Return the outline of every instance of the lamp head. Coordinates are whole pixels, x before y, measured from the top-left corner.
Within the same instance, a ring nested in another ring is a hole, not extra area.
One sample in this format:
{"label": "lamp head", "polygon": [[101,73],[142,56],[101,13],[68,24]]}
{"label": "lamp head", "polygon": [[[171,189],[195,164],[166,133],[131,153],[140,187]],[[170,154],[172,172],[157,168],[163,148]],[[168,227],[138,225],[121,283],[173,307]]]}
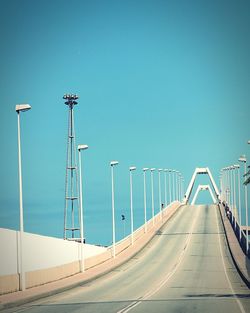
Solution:
{"label": "lamp head", "polygon": [[78,145],[78,151],[83,150],[84,150],[88,149],[88,145]]}
{"label": "lamp head", "polygon": [[155,171],[155,168],[151,168],[150,170],[151,172]]}
{"label": "lamp head", "polygon": [[16,109],[15,109],[17,113],[22,112],[24,112],[31,109],[31,106],[28,104],[18,104],[17,106],[16,104]]}
{"label": "lamp head", "polygon": [[128,169],[131,171],[137,170],[136,169],[136,167],[134,166],[132,166]]}
{"label": "lamp head", "polygon": [[111,161],[110,164],[110,166],[113,166],[118,165],[119,162],[117,161]]}
{"label": "lamp head", "polygon": [[243,155],[239,157],[241,158],[238,159],[239,162],[243,162],[246,163],[246,157],[247,156]]}
{"label": "lamp head", "polygon": [[146,167],[144,168],[143,169],[144,172],[149,170],[150,169]]}

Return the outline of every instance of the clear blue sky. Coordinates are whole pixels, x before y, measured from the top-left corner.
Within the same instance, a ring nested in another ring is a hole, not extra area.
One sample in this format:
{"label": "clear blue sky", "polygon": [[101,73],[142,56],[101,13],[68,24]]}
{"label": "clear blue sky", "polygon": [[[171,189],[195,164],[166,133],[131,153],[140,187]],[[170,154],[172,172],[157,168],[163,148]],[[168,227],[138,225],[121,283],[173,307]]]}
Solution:
{"label": "clear blue sky", "polygon": [[250,2],[241,0],[186,1],[100,1],[55,1],[1,0],[0,21],[1,48],[0,52],[1,86],[1,143],[0,166],[1,179],[0,198],[0,227],[18,228],[18,213],[17,120],[15,109],[16,103],[31,103],[32,110],[22,115],[22,144],[25,230],[33,232],[61,236],[63,229],[64,189],[65,174],[67,122],[67,109],[62,99],[64,93],[77,93],[81,96],[75,111],[77,143],[88,144],[90,148],[84,155],[85,183],[85,213],[87,235],[93,242],[110,235],[111,201],[109,160],[116,159],[121,163],[116,170],[117,210],[121,212],[129,207],[129,187],[128,166],[135,165],[139,168],[135,174],[136,204],[138,212],[142,207],[142,167],[149,166],[180,169],[188,183],[196,166],[208,166],[218,182],[218,172],[223,166],[236,163],[240,154],[245,153],[250,157],[249,148],[246,143],[250,138],[250,35]]}

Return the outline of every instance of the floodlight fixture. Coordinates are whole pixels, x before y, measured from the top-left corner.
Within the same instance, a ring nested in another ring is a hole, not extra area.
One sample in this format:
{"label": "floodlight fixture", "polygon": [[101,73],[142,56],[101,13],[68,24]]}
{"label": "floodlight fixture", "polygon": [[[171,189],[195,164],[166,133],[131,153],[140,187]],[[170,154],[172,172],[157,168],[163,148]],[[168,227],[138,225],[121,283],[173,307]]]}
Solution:
{"label": "floodlight fixture", "polygon": [[144,172],[149,170],[150,169],[146,167],[144,168],[143,169]]}
{"label": "floodlight fixture", "polygon": [[155,171],[156,168],[151,168],[150,170],[151,172]]}
{"label": "floodlight fixture", "polygon": [[75,101],[79,98],[79,96],[75,94],[65,94],[63,97],[63,99],[67,100],[65,102],[66,106],[67,105],[71,108],[79,102]]}

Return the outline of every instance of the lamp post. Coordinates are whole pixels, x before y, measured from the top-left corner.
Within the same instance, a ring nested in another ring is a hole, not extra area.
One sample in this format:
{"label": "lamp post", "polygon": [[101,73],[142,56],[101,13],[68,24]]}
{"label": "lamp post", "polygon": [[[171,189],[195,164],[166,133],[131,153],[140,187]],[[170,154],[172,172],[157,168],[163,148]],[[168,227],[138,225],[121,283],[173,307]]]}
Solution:
{"label": "lamp post", "polygon": [[236,209],[236,175],[235,173],[236,169],[236,165],[233,165],[233,190],[234,198],[233,196],[234,200],[234,228],[236,232],[236,214],[237,216]]}
{"label": "lamp post", "polygon": [[163,215],[162,210],[162,199],[161,184],[161,173],[163,169],[159,168],[161,169],[158,169],[158,179],[159,195],[159,211],[161,214],[161,219],[163,218],[162,213]]}
{"label": "lamp post", "polygon": [[166,175],[167,169],[164,169],[164,198],[165,208],[167,205],[167,191],[166,188],[167,190]]}
{"label": "lamp post", "polygon": [[169,174],[168,177],[169,175],[169,203],[170,205],[172,201],[172,197],[171,192],[172,194],[171,185],[171,174],[172,170],[170,169],[168,170]]}
{"label": "lamp post", "polygon": [[229,167],[230,175],[230,193],[231,191],[230,204],[231,211],[233,214],[233,179],[232,170],[232,166]]}
{"label": "lamp post", "polygon": [[226,187],[225,182],[225,168],[222,168],[221,172],[222,174],[222,201],[225,201],[225,191]]}
{"label": "lamp post", "polygon": [[172,170],[172,177],[173,189],[172,187],[173,195],[173,201],[175,201],[175,176],[176,170]]}
{"label": "lamp post", "polygon": [[230,168],[228,167],[226,168],[227,174],[227,203],[230,210],[231,210],[230,205],[230,192],[231,194],[230,185]]}
{"label": "lamp post", "polygon": [[181,201],[181,178],[182,176],[180,172],[179,175],[178,182],[179,186],[179,190],[178,188],[179,192],[178,194],[179,198],[179,201]]}
{"label": "lamp post", "polygon": [[241,225],[242,221],[241,220],[241,195],[240,180],[240,167],[238,164],[236,165],[235,166],[237,170],[237,174],[238,188],[238,207],[239,217],[239,221],[240,237],[240,242],[241,240],[241,227],[242,229]]}
{"label": "lamp post", "polygon": [[179,172],[177,169],[175,175],[176,189],[176,200],[178,200],[178,178]]}
{"label": "lamp post", "polygon": [[118,165],[118,161],[112,161],[110,162],[111,170],[111,175],[112,193],[112,231],[113,249],[113,255],[114,259],[116,255],[115,246],[115,240],[116,242],[115,233],[115,210],[114,193],[114,166]]}
{"label": "lamp post", "polygon": [[20,238],[20,247],[19,251],[20,261],[20,290],[23,291],[26,289],[25,279],[25,275],[23,263],[23,234],[24,230],[23,221],[23,202],[22,181],[22,174],[21,153],[21,144],[20,123],[20,112],[24,112],[31,109],[31,106],[28,104],[19,104],[18,106],[17,104],[15,109],[17,113],[18,134],[18,159],[19,179],[19,193],[20,223],[20,234],[19,232]]}
{"label": "lamp post", "polygon": [[143,173],[144,189],[144,230],[146,234],[147,230],[147,213],[146,206],[147,208],[146,193],[146,171],[150,170],[148,169],[150,168],[143,168]]}
{"label": "lamp post", "polygon": [[154,184],[153,177],[153,173],[155,170],[155,168],[151,168],[150,170],[151,174],[151,192],[152,208],[152,215],[153,227],[154,225]]}
{"label": "lamp post", "polygon": [[[246,184],[244,189],[245,195],[245,206],[246,222],[246,254],[248,254],[249,239],[248,236],[248,211],[247,190],[247,186]],[[246,164],[247,160],[245,155],[242,155],[239,159],[239,161],[244,163],[244,174],[248,173],[247,172],[247,168]]]}
{"label": "lamp post", "polygon": [[137,167],[133,166],[129,168],[130,174],[130,197],[131,213],[131,243],[133,246],[134,242],[134,235],[133,237],[134,231],[134,226],[133,209],[133,179],[132,172],[137,169],[135,168]]}
{"label": "lamp post", "polygon": [[84,232],[83,213],[83,205],[82,186],[82,174],[81,155],[81,150],[85,150],[89,148],[88,147],[87,145],[78,145],[78,149],[79,167],[79,176],[80,198],[80,222],[81,246],[81,272],[84,272],[85,268],[84,255],[84,246],[83,248],[84,240]]}
{"label": "lamp post", "polygon": [[182,200],[184,197],[184,182],[185,180],[183,176],[182,181]]}

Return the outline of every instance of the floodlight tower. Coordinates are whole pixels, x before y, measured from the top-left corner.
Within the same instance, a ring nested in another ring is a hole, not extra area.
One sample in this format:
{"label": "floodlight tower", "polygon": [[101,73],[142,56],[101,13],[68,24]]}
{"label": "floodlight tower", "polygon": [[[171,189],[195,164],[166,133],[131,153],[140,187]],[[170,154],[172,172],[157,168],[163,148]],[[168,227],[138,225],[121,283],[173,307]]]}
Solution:
{"label": "floodlight tower", "polygon": [[75,139],[74,120],[74,116],[73,111],[74,107],[77,103],[78,96],[71,94],[65,94],[62,98],[66,100],[65,103],[69,108],[68,121],[68,127],[67,150],[66,172],[65,185],[65,199],[64,222],[64,239],[71,240],[80,241],[80,219],[79,200],[78,177],[78,170],[76,160],[76,146]]}

